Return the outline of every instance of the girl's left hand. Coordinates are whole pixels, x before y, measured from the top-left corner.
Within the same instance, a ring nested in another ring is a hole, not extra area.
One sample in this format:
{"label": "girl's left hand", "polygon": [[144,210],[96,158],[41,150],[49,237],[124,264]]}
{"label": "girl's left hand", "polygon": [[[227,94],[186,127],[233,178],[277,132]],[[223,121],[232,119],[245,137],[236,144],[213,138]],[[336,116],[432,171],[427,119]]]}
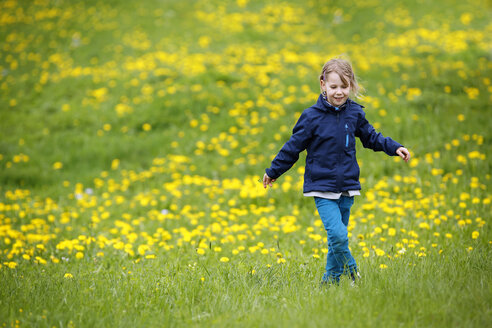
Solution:
{"label": "girl's left hand", "polygon": [[275,179],[270,178],[265,172],[263,179],[263,184],[264,188],[268,188],[267,187],[268,184],[271,188],[274,181],[275,183],[276,179]]}
{"label": "girl's left hand", "polygon": [[405,147],[401,147],[396,150],[396,154],[400,156],[405,162],[408,162],[410,158],[410,153]]}

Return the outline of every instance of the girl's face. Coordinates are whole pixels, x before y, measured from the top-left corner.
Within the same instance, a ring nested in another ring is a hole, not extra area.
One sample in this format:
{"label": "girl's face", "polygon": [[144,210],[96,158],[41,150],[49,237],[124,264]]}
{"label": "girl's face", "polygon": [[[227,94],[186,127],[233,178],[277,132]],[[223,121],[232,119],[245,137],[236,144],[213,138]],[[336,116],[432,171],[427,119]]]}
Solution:
{"label": "girl's face", "polygon": [[326,91],[326,97],[328,102],[333,106],[338,107],[345,103],[349,96],[350,90],[350,84],[344,84],[339,75],[334,72],[330,72],[326,77],[326,81],[320,80],[322,91]]}

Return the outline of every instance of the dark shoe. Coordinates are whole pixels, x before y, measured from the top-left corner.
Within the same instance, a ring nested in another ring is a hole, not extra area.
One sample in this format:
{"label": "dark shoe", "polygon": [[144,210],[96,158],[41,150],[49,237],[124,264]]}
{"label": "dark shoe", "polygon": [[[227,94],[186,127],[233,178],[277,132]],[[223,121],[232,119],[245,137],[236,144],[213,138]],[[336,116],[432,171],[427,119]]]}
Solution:
{"label": "dark shoe", "polygon": [[351,272],[350,277],[351,275],[352,283],[351,281],[351,286],[355,286],[357,281],[361,279],[361,276],[359,272]]}

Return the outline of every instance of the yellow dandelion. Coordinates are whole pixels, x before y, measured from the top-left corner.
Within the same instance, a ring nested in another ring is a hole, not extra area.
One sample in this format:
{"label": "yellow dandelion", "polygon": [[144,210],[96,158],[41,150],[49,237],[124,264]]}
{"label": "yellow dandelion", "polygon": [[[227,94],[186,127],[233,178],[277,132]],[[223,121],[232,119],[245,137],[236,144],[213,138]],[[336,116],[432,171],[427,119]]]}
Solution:
{"label": "yellow dandelion", "polygon": [[375,249],[375,252],[377,256],[383,256],[385,255],[385,251],[381,249]]}
{"label": "yellow dandelion", "polygon": [[428,229],[430,229],[430,225],[426,222],[422,222],[419,224],[419,228],[424,229],[430,230]]}
{"label": "yellow dandelion", "polygon": [[111,168],[112,170],[116,170],[119,167],[120,161],[119,159],[113,159],[112,163],[111,164]]}
{"label": "yellow dandelion", "polygon": [[193,119],[190,121],[190,126],[193,128],[198,126],[199,122],[197,121],[199,120]]}
{"label": "yellow dandelion", "polygon": [[75,259],[80,259],[84,258],[84,253],[80,252],[77,252],[75,256],[77,258]]}
{"label": "yellow dandelion", "polygon": [[52,167],[53,167],[54,170],[58,170],[63,168],[63,163],[59,162],[55,162]]}
{"label": "yellow dandelion", "polygon": [[469,99],[475,99],[479,96],[480,92],[478,88],[470,87],[464,87],[464,90],[467,94]]}
{"label": "yellow dandelion", "polygon": [[463,25],[469,25],[473,18],[473,15],[469,13],[464,13],[460,16],[460,20]]}
{"label": "yellow dandelion", "polygon": [[388,266],[385,264],[380,264],[380,269],[386,269]]}
{"label": "yellow dandelion", "polygon": [[207,48],[211,41],[210,37],[206,36],[201,36],[198,41],[199,44],[201,48]]}
{"label": "yellow dandelion", "polygon": [[472,239],[477,239],[479,236],[480,235],[478,231],[473,231],[472,234]]}
{"label": "yellow dandelion", "polygon": [[231,260],[227,257],[221,257],[220,260],[221,262],[226,263],[230,261]]}
{"label": "yellow dandelion", "polygon": [[70,273],[65,273],[64,278],[68,279],[72,279],[73,277],[74,276]]}

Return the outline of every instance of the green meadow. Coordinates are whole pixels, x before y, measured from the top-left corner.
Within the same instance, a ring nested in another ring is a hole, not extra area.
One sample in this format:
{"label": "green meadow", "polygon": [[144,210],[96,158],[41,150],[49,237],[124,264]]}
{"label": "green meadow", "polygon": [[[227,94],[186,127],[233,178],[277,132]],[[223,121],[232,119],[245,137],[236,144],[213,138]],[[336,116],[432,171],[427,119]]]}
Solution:
{"label": "green meadow", "polygon": [[[358,1],[156,0],[128,1],[5,0],[0,2],[0,327],[174,327],[178,326],[259,327],[486,327],[492,325],[491,141],[492,63],[492,9],[488,1],[396,1],[376,0]],[[319,97],[319,74],[325,61],[339,56],[350,60],[365,92],[356,101],[365,106],[366,116],[377,130],[408,147],[413,158],[408,162],[357,146],[363,188],[354,205],[348,229],[351,250],[363,275],[354,287],[346,277],[338,286],[320,286],[328,250],[325,232],[312,199],[302,196],[305,152],[296,164],[268,190],[259,182],[274,156],[289,138],[297,117]]]}

